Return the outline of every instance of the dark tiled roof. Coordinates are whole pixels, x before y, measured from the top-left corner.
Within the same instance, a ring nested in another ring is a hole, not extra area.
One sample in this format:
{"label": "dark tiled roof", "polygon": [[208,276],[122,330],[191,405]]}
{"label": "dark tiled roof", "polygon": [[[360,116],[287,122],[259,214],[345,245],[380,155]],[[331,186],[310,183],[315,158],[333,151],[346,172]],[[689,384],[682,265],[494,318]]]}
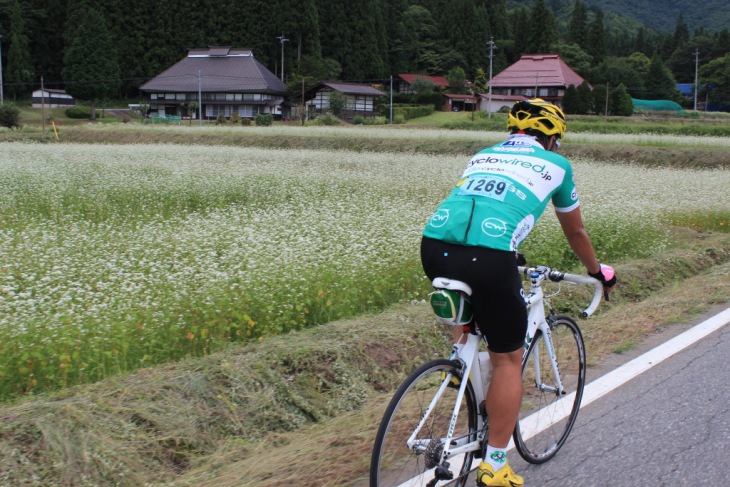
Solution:
{"label": "dark tiled roof", "polygon": [[571,85],[578,86],[585,80],[576,73],[556,54],[535,54],[531,55],[522,55],[518,61],[492,78],[492,87],[544,87],[567,87]]}
{"label": "dark tiled roof", "polygon": [[373,96],[386,95],[383,92],[367,84],[362,84],[339,82],[322,82],[320,86],[326,86],[335,90],[346,94],[363,95],[375,95]]}
{"label": "dark tiled roof", "polygon": [[252,92],[276,94],[285,94],[286,85],[254,58],[252,52],[247,49],[233,49],[229,47],[214,47],[206,49],[191,49],[186,57],[154,78],[140,86],[141,91],[152,92],[168,92],[189,93],[198,91],[199,83],[198,72],[201,76],[201,91],[206,92]]}

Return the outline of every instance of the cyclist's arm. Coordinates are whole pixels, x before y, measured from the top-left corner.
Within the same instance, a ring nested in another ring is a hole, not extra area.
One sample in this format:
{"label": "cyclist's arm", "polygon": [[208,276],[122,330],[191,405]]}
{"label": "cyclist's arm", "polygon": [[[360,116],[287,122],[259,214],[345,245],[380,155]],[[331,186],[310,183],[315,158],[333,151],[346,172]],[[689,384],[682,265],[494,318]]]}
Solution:
{"label": "cyclist's arm", "polygon": [[556,211],[556,215],[569,244],[589,273],[597,273],[601,270],[595,255],[594,249],[583,223],[581,215],[580,208],[576,208],[567,212]]}

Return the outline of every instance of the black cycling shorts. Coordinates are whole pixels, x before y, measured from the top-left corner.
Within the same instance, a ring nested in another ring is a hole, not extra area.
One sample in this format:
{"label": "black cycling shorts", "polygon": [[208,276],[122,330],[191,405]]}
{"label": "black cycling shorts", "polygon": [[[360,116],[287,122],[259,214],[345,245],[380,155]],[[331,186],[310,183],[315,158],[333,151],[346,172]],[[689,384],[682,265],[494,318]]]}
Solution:
{"label": "black cycling shorts", "polygon": [[489,349],[497,353],[505,353],[514,351],[523,347],[527,326],[527,313],[521,278],[517,270],[516,253],[480,247],[451,244],[423,236],[421,247],[421,257],[423,268],[430,281],[439,276],[466,282],[472,289],[471,303],[475,320],[482,334],[486,337]]}

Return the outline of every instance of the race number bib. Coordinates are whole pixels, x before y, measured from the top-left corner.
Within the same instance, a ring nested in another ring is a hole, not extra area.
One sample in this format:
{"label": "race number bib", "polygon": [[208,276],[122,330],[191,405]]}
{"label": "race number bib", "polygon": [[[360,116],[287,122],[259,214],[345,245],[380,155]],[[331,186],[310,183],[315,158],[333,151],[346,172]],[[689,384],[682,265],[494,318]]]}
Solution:
{"label": "race number bib", "polygon": [[500,201],[504,201],[506,194],[510,191],[511,182],[498,176],[481,174],[477,174],[464,179],[458,184],[459,190],[459,195],[478,196],[491,198]]}

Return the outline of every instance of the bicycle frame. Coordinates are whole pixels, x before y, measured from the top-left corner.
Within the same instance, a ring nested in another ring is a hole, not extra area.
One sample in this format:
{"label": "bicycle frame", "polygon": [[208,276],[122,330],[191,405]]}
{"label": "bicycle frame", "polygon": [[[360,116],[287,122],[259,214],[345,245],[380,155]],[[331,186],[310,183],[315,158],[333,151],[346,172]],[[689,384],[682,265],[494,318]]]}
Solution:
{"label": "bicycle frame", "polygon": [[[588,317],[597,307],[600,301],[602,288],[597,280],[589,277],[566,274],[553,271],[546,267],[532,268],[518,267],[519,271],[530,276],[531,281],[529,293],[524,297],[528,312],[528,323],[524,346],[523,361],[529,350],[530,344],[540,329],[545,338],[546,347],[557,384],[557,388],[543,383],[539,363],[538,351],[536,349],[534,363],[536,387],[545,391],[550,391],[562,396],[565,392],[561,380],[551,336],[551,330],[545,311],[545,295],[541,286],[544,279],[565,280],[578,284],[593,284],[596,290],[590,306],[582,313],[583,317]],[[460,385],[447,434],[443,441],[443,448],[440,465],[444,465],[450,458],[480,449],[484,442],[484,424],[485,418],[480,412],[477,416],[477,438],[473,440],[466,438],[458,438],[454,441],[453,434],[468,382],[471,381],[478,405],[486,398],[485,383],[479,362],[479,346],[483,338],[476,328],[473,332],[467,334],[467,339],[463,348],[453,359],[462,362]],[[452,377],[450,372],[445,378],[412,434],[407,442],[408,448],[419,451],[425,451],[429,440],[415,440],[421,429],[428,419],[431,412],[445,391]],[[458,286],[459,281],[452,281]]]}

